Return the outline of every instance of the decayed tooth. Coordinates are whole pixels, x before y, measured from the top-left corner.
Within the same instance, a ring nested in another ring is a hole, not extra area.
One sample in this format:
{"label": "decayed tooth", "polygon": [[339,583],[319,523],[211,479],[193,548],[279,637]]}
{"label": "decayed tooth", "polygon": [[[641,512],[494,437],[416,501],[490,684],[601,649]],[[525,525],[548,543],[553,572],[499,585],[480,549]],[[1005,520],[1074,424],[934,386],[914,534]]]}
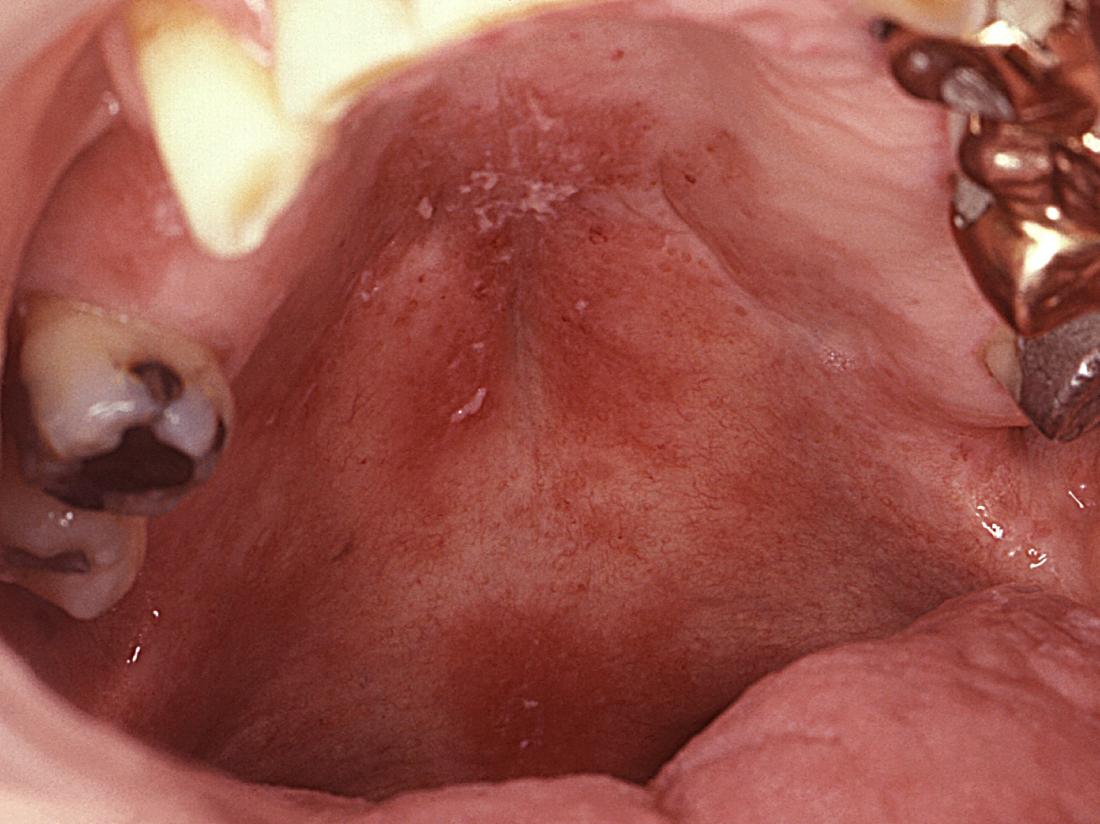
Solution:
{"label": "decayed tooth", "polygon": [[101,513],[72,510],[45,494],[28,486],[20,478],[12,460],[6,463],[0,483],[0,581],[18,585],[59,607],[75,618],[86,620],[97,617],[113,606],[129,591],[144,560],[146,545],[145,519]]}
{"label": "decayed tooth", "polygon": [[12,355],[15,374],[7,393],[5,423],[17,437],[23,473],[29,482],[75,507],[153,516],[170,510],[187,492],[210,477],[232,423],[232,402],[228,386],[211,352],[182,336],[129,317],[113,315],[93,307],[51,296],[35,295],[21,301],[15,320],[17,330]]}
{"label": "decayed tooth", "polygon": [[357,85],[368,82],[374,76],[410,58],[417,52],[417,34],[414,27],[414,16],[407,0],[279,0],[274,5],[275,39],[275,75],[282,102],[288,111],[299,117],[331,120],[340,115]]}
{"label": "decayed tooth", "polygon": [[292,120],[282,109],[271,73],[254,59],[249,49],[214,19],[185,0],[135,0],[128,16],[140,75],[160,152],[195,239],[209,252],[224,259],[244,255],[261,246],[271,226],[297,194],[319,154],[320,136],[315,127]]}

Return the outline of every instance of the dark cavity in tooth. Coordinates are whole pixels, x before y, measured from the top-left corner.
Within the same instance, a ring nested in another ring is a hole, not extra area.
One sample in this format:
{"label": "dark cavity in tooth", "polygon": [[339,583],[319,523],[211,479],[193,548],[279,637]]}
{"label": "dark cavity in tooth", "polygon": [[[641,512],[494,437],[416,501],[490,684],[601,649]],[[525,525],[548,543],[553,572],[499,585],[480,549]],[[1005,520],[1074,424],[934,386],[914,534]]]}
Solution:
{"label": "dark cavity in tooth", "polygon": [[0,557],[5,565],[10,568],[37,570],[59,573],[74,574],[86,574],[90,572],[91,566],[85,553],[78,551],[68,551],[47,557],[41,557],[19,548],[4,546]]}
{"label": "dark cavity in tooth", "polygon": [[229,388],[211,351],[183,336],[133,318],[118,318],[96,308],[47,295],[27,295],[21,302],[21,311],[14,315],[3,399],[4,428],[14,436],[25,481],[73,507],[149,517],[167,512],[212,475],[231,429],[232,405]]}
{"label": "dark cavity in tooth", "polygon": [[191,482],[195,475],[195,461],[177,450],[160,442],[148,427],[135,427],[125,431],[120,446],[111,453],[82,461],[78,472],[73,476],[51,486],[47,491],[55,497],[73,506],[85,509],[102,510],[111,506],[110,499],[115,496],[182,488]]}
{"label": "dark cavity in tooth", "polygon": [[167,405],[178,399],[182,395],[183,387],[183,382],[176,372],[162,363],[152,361],[148,361],[133,365],[129,371],[141,380],[152,398],[161,405]]}

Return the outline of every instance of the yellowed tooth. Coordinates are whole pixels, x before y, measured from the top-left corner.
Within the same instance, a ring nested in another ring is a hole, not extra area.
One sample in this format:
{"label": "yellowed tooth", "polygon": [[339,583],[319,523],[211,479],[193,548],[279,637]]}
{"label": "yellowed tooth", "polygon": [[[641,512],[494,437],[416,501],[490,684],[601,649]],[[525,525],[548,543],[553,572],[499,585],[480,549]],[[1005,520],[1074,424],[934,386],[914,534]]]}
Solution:
{"label": "yellowed tooth", "polygon": [[[1034,38],[1040,40],[1045,39],[1051,28],[1062,21],[1065,8],[1064,0],[997,0],[995,12],[996,19],[1002,21]],[[990,32],[988,37],[983,39],[991,43],[996,36],[996,32]]]}
{"label": "yellowed tooth", "polygon": [[183,0],[135,0],[128,15],[141,77],[159,150],[196,241],[214,255],[225,258],[242,256],[260,247],[273,223],[296,196],[317,156],[321,136],[315,128],[295,121],[284,114],[271,73],[252,56],[252,51],[214,19]]}
{"label": "yellowed tooth", "polygon": [[74,510],[25,484],[18,476],[15,459],[5,461],[4,475],[0,480],[0,581],[16,584],[55,604],[77,619],[87,620],[100,616],[117,603],[130,589],[144,561],[146,546],[145,519]]}
{"label": "yellowed tooth", "polygon": [[581,0],[275,0],[275,74],[281,98],[287,110],[297,117],[330,121],[338,117],[371,81],[442,42],[461,37],[507,19],[522,17],[544,8],[575,3]]}
{"label": "yellowed tooth", "polygon": [[465,35],[502,21],[527,16],[538,11],[558,6],[576,5],[580,0],[409,0],[415,7],[420,30],[425,45]]}
{"label": "yellowed tooth", "polygon": [[1019,352],[1019,348],[1015,334],[1006,326],[1000,326],[985,343],[983,355],[986,366],[991,375],[1007,390],[1014,399],[1019,400],[1022,381],[1022,375]]}
{"label": "yellowed tooth", "polygon": [[[176,332],[136,319],[49,295],[24,295],[18,302],[13,325],[15,330],[5,425],[21,448],[21,462],[24,478],[57,498],[88,509],[105,509],[129,515],[155,515],[169,511],[192,489],[206,481],[217,462],[232,426],[232,400],[229,386],[212,352]],[[106,475],[96,473],[105,460],[110,468]]]}
{"label": "yellowed tooth", "polygon": [[950,38],[962,38],[972,36],[994,17],[996,0],[859,0],[865,13],[888,19],[914,31],[932,36]]}
{"label": "yellowed tooth", "polygon": [[128,18],[153,129],[167,171],[197,243],[221,259],[244,256],[261,246],[274,222],[290,206],[320,156],[330,126],[372,81],[446,40],[461,37],[504,20],[582,0],[273,0],[275,31],[273,67],[259,63],[254,50],[189,0],[132,0]]}
{"label": "yellowed tooth", "polygon": [[956,39],[975,39],[987,45],[1009,45],[1015,43],[1022,32],[1032,38],[1043,40],[1052,27],[1062,19],[1064,0],[859,0],[866,13],[889,19],[921,34]]}
{"label": "yellowed tooth", "polygon": [[354,87],[367,82],[374,76],[409,59],[418,51],[418,39],[409,0],[284,0],[277,0],[274,6],[275,36],[275,75],[281,100],[288,111],[300,118],[330,120],[340,115],[351,97]]}

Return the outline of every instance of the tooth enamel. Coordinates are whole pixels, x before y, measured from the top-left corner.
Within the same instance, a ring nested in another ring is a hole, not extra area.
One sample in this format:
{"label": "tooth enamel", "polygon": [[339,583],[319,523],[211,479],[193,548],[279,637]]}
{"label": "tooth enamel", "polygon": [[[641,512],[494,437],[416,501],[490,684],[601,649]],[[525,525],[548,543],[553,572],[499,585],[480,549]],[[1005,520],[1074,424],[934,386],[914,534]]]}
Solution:
{"label": "tooth enamel", "polygon": [[[53,297],[33,296],[23,301],[16,320],[18,377],[21,394],[12,392],[8,410],[23,395],[25,410],[14,412],[11,423],[20,444],[23,470],[29,481],[63,499],[94,508],[79,495],[103,494],[103,506],[119,513],[150,515],[166,511],[191,487],[205,479],[217,458],[219,434],[231,428],[232,403],[228,387],[212,355],[205,348],[177,334],[131,318],[116,317],[95,308]],[[134,465],[134,479],[124,476],[131,464],[91,470],[126,444],[143,443],[146,437],[151,445],[137,453],[143,462],[158,461],[166,480],[141,486],[142,466]],[[109,472],[115,487],[93,488],[97,482],[96,470]]]}
{"label": "tooth enamel", "polygon": [[860,0],[866,12],[892,21],[916,32],[932,36],[948,38],[959,38],[974,35],[991,19],[991,0]]}
{"label": "tooth enamel", "polygon": [[[98,617],[112,607],[129,591],[144,560],[146,536],[144,519],[71,510],[22,482],[12,460],[6,462],[4,474],[0,481],[0,581],[16,584],[63,609],[74,618],[86,620]],[[60,566],[75,571],[55,571],[46,567],[49,559],[64,562]]]}
{"label": "tooth enamel", "polygon": [[1014,399],[1019,400],[1022,381],[1018,342],[1014,333],[1005,326],[996,331],[986,343],[984,351],[984,361],[990,373],[1010,394]]}
{"label": "tooth enamel", "polygon": [[275,75],[281,99],[288,112],[303,118],[333,119],[341,113],[354,86],[366,82],[374,75],[412,56],[417,50],[417,37],[408,0],[277,0],[274,9],[275,31]]}
{"label": "tooth enamel", "polygon": [[[1015,42],[1014,36],[1003,23],[1038,40],[1045,38],[1051,28],[1063,19],[1064,0],[861,0],[864,11],[894,21],[917,33],[946,38],[971,38],[988,26],[990,30],[983,33],[982,40],[991,44],[1004,37],[1010,38],[1004,44]],[[994,21],[1002,21],[991,26]]]}
{"label": "tooth enamel", "polygon": [[254,50],[186,0],[133,0],[128,18],[153,131],[166,168],[196,242],[218,258],[240,257],[258,249],[274,223],[293,201],[322,152],[330,126],[374,80],[443,41],[466,35],[505,19],[525,16],[539,9],[575,3],[580,0],[273,0],[275,35],[273,70],[256,61]]}
{"label": "tooth enamel", "polygon": [[197,459],[207,453],[212,447],[217,434],[217,416],[212,407],[200,393],[189,388],[180,398],[165,409],[153,430],[160,440]]}
{"label": "tooth enamel", "polygon": [[566,5],[577,0],[412,0],[416,7],[420,30],[426,44],[461,36],[505,20],[523,17],[544,8]]}
{"label": "tooth enamel", "polygon": [[1038,40],[1044,39],[1052,27],[1062,20],[1064,8],[1064,0],[999,0],[995,15],[997,19],[1006,21]]}
{"label": "tooth enamel", "polygon": [[507,19],[523,17],[541,8],[564,5],[579,0],[276,0],[274,8],[275,26],[275,74],[281,99],[287,110],[299,118],[330,121],[341,115],[357,94],[373,80],[440,43],[468,34]]}
{"label": "tooth enamel", "polygon": [[224,258],[246,255],[261,245],[271,226],[296,195],[317,157],[320,140],[315,128],[291,120],[282,109],[270,72],[254,59],[249,48],[208,15],[195,9],[185,0],[135,0],[129,18],[139,71],[160,152],[195,239],[212,254]]}

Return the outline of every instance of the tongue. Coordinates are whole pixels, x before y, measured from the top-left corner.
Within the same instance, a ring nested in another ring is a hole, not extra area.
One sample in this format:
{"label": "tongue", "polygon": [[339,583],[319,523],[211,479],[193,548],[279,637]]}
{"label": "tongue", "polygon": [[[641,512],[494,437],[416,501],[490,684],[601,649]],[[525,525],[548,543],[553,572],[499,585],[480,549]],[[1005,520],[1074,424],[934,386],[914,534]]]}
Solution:
{"label": "tongue", "polygon": [[770,821],[777,824],[892,820],[928,822],[1038,820],[1054,815],[1061,824],[1090,823],[1100,802],[1100,787],[1095,780],[1100,712],[1095,686],[1100,676],[1100,616],[1063,599],[1021,587],[1004,587],[953,601],[888,640],[845,645],[807,657],[760,682],[667,765],[647,790],[595,775],[458,787],[400,796],[376,807],[318,795],[244,786],[184,768],[75,716],[25,677],[7,657],[0,657],[0,697],[6,710],[0,729],[0,770],[6,810],[22,821],[153,820],[211,824],[258,821],[414,824],[450,820],[493,822],[634,822],[652,824]]}
{"label": "tongue", "polygon": [[[954,260],[936,187],[942,150],[936,116],[893,97],[870,48],[844,20],[763,15],[747,30],[770,43],[766,58],[745,35],[680,19],[657,22],[620,8],[522,24],[418,67],[354,112],[338,149],[262,253],[234,264],[204,260],[179,229],[156,158],[142,138],[120,126],[80,159],[57,190],[25,259],[24,287],[59,291],[178,327],[221,349],[238,378],[238,435],[213,483],[175,514],[151,526],[148,567],[128,600],[90,629],[15,594],[3,604],[7,637],[64,696],[146,739],[253,780],[373,797],[443,783],[594,771],[643,782],[755,681],[816,649],[897,632],[947,599],[997,582],[1029,580],[1083,600],[1091,598],[1092,447],[1067,455],[1033,442],[979,355],[996,322]],[[999,730],[1024,751],[1017,797],[978,774],[973,804],[1013,804],[1046,786],[1027,771],[1096,761],[1087,651],[1097,646],[1096,625],[1061,601],[1010,589],[958,604],[892,640],[813,657],[760,684],[663,772],[656,786],[669,809],[703,822],[723,805],[757,804],[783,821],[880,802],[902,781],[913,787],[997,757],[988,731]],[[651,804],[644,794],[603,779],[418,796],[388,808],[396,822],[467,806],[515,818],[514,804],[554,811]],[[1017,699],[1051,714],[1033,725]],[[932,798],[911,817],[937,821]],[[1047,739],[1064,730],[1071,743],[1061,752]],[[926,750],[906,743],[920,728]]]}
{"label": "tongue", "polygon": [[745,821],[800,822],[915,820],[931,822],[1036,820],[1050,815],[1060,821],[1084,822],[1094,817],[1100,797],[1096,774],[1100,728],[1100,618],[1094,612],[1028,588],[1005,587],[954,601],[889,640],[845,646],[809,657],[758,684],[663,770],[653,786],[676,821],[724,821],[723,810],[737,809]]}

